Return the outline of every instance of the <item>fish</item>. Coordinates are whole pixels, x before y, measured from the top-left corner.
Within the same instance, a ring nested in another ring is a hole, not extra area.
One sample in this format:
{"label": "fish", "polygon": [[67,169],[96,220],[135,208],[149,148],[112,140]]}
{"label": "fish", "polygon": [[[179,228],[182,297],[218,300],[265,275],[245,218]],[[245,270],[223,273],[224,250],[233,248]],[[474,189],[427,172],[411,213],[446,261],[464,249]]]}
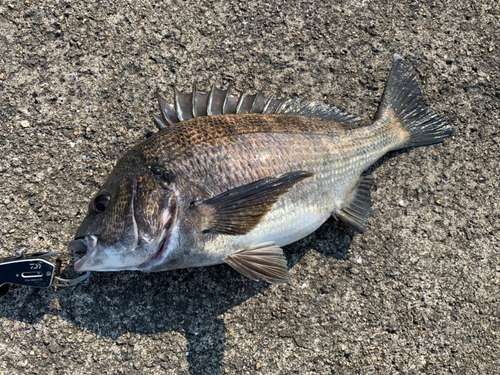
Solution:
{"label": "fish", "polygon": [[359,232],[364,232],[372,210],[370,192],[374,179],[365,170],[390,151],[439,143],[451,136],[455,130],[444,118],[426,106],[417,81],[410,68],[398,54],[395,58],[378,108],[370,125],[362,125],[358,116],[319,101],[268,98],[261,93],[237,96],[213,86],[209,93],[199,93],[195,85],[189,94],[175,89],[173,105],[158,95],[161,116],[153,116],[160,130],[132,148],[119,160],[96,195],[90,201],[87,214],[67,250],[86,254],[74,264],[75,271],[110,271],[133,270],[152,272],[215,265],[225,263],[252,280],[262,280],[272,284],[283,284],[291,279],[282,248],[312,233],[331,217],[346,223]]}

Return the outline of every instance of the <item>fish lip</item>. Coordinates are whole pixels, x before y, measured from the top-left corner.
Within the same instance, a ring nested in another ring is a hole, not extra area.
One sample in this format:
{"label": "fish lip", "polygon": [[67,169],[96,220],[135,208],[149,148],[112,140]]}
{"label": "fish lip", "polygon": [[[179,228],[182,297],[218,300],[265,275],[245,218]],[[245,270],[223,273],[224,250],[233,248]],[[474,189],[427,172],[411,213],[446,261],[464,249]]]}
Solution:
{"label": "fish lip", "polygon": [[85,243],[85,238],[83,237],[78,237],[80,238],[76,238],[68,243],[67,250],[78,254],[87,252],[87,246]]}
{"label": "fish lip", "polygon": [[86,252],[84,256],[75,262],[73,268],[74,266],[75,271],[79,272],[86,271],[83,268],[91,255],[95,252],[97,241],[97,235],[88,235],[84,237],[77,238],[71,241],[68,245],[68,251],[76,252],[77,253],[81,253],[84,246]]}
{"label": "fish lip", "polygon": [[82,269],[85,263],[85,256],[75,262],[73,267],[75,271],[79,272],[83,272],[84,270]]}

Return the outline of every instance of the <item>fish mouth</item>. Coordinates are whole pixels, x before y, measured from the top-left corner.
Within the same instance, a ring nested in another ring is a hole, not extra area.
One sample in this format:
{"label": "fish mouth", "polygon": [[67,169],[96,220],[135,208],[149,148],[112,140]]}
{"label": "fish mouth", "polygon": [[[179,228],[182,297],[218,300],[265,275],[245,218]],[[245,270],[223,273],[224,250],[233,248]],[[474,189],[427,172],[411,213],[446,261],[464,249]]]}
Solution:
{"label": "fish mouth", "polygon": [[95,235],[87,235],[87,236],[75,239],[69,242],[67,250],[79,254],[85,253],[85,255],[77,261],[75,262],[74,267],[75,271],[80,272],[85,271],[82,269],[89,258],[96,248],[97,238]]}
{"label": "fish mouth", "polygon": [[69,242],[67,249],[67,250],[78,254],[87,252],[87,246],[85,243],[85,239],[84,237],[80,237],[73,240]]}

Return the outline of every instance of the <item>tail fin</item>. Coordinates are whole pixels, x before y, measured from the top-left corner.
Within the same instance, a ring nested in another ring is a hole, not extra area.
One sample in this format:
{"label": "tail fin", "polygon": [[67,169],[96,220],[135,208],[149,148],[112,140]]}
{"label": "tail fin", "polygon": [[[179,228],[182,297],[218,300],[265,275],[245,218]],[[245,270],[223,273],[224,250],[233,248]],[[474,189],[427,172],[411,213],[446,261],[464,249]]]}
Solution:
{"label": "tail fin", "polygon": [[396,59],[392,67],[379,107],[375,116],[375,121],[379,120],[385,116],[389,116],[389,121],[400,123],[409,134],[405,143],[400,147],[423,146],[441,142],[453,134],[454,131],[452,126],[448,124],[446,120],[425,105],[422,94],[416,79],[408,66],[403,61],[400,56],[396,54]]}

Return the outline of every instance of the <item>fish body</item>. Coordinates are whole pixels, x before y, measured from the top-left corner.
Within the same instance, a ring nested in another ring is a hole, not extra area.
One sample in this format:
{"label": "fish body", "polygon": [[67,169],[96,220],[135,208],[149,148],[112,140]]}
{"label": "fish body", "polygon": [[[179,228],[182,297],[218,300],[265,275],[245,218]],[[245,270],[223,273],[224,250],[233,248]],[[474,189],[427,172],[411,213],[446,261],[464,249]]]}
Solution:
{"label": "fish body", "polygon": [[176,92],[175,105],[169,105],[160,98],[161,118],[156,118],[161,130],[126,153],[119,161],[96,197],[90,202],[88,214],[68,248],[74,251],[86,251],[86,255],[75,264],[75,269],[102,271],[131,270],[156,271],[227,263],[250,279],[279,283],[287,282],[289,276],[281,247],[311,234],[331,216],[350,224],[362,232],[371,209],[369,192],[373,179],[363,174],[374,162],[391,150],[441,142],[452,134],[453,129],[443,118],[425,106],[418,84],[405,63],[398,56],[390,74],[380,106],[370,126],[359,126],[356,117],[336,108],[317,102],[300,103],[296,100],[267,99],[261,94],[237,98],[226,91],[215,89],[209,94]]}
{"label": "fish body", "polygon": [[[342,209],[349,194],[357,183],[362,172],[394,146],[398,141],[384,135],[384,124],[378,129],[357,128],[349,129],[342,125],[334,126],[328,123],[292,115],[245,114],[198,118],[175,124],[171,128],[178,128],[182,136],[196,129],[198,134],[186,137],[189,142],[177,157],[168,158],[164,162],[182,178],[178,187],[183,212],[192,214],[179,222],[179,233],[199,234],[190,228],[203,226],[196,222],[200,212],[186,209],[191,202],[207,199],[270,176],[281,176],[294,171],[314,172],[313,176],[306,178],[280,197],[269,212],[254,228],[244,235],[216,234],[203,233],[190,239],[181,236],[181,241],[187,241],[178,247],[186,250],[172,255],[177,259],[157,264],[153,270],[159,270],[221,263],[223,259],[238,249],[272,241],[279,247],[295,242],[313,232],[331,216]],[[152,150],[176,149],[181,141],[167,133],[152,140]],[[191,143],[198,136],[206,141]],[[213,134],[219,134],[216,139],[211,139]],[[200,128],[205,134],[199,136]],[[207,164],[215,168],[206,168]]]}

